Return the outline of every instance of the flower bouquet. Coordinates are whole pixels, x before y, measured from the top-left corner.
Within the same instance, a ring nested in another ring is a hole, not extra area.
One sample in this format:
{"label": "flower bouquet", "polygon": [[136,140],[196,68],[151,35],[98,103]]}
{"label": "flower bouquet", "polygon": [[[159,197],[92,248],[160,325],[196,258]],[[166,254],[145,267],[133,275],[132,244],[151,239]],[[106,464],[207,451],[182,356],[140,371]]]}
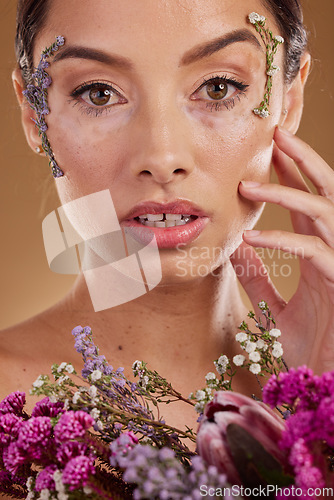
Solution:
{"label": "flower bouquet", "polygon": [[[33,384],[31,394],[45,396],[35,406],[30,416],[25,411],[25,394],[20,392],[11,393],[0,404],[0,492],[8,497],[32,499],[176,499],[188,500],[206,497],[239,499],[264,495],[274,499],[297,497],[306,499],[334,495],[334,372],[316,376],[306,367],[287,370],[282,355],[282,344],[277,340],[280,335],[266,302],[259,302],[265,320],[257,319],[252,311],[249,316],[256,324],[257,332],[252,331],[244,321],[236,337],[242,351],[230,361],[223,354],[214,363],[215,371],[206,375],[204,388],[184,397],[156,372],[150,370],[143,361],[135,361],[132,369],[137,382],[127,380],[122,368],[114,369],[94,344],[91,329],[78,327],[73,330],[76,350],[82,354],[84,365],[81,375],[77,374],[72,365],[65,362],[52,367],[53,380],[42,374]],[[165,423],[160,408],[175,401],[192,405],[199,414],[199,428],[197,433],[192,429],[180,430]],[[238,369],[247,369],[256,376],[262,388],[262,401],[231,392],[233,377]]]}

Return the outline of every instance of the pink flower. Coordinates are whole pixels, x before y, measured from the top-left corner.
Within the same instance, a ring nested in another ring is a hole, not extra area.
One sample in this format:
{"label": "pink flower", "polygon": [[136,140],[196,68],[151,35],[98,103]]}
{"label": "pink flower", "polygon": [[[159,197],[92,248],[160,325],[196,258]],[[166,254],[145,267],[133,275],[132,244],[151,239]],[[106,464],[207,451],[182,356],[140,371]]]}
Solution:
{"label": "pink flower", "polygon": [[280,450],[278,446],[284,427],[284,422],[271,410],[264,404],[237,393],[226,391],[220,391],[214,394],[213,400],[206,405],[203,418],[200,425],[197,437],[197,447],[199,453],[207,463],[214,465],[222,472],[226,474],[231,484],[241,484],[240,476],[235,464],[227,438],[228,426],[232,424],[236,424],[243,429],[262,445],[266,451],[282,464],[287,462],[286,453]]}
{"label": "pink flower", "polygon": [[26,400],[25,393],[23,392],[17,391],[10,394],[6,397],[0,402],[0,414],[13,413],[18,416],[22,416],[24,407]]}
{"label": "pink flower", "polygon": [[66,465],[64,469],[62,479],[63,483],[69,486],[69,490],[72,491],[78,488],[86,486],[88,482],[90,476],[95,473],[94,465],[93,464],[94,460],[92,458],[85,456],[77,456],[79,457],[72,458]]}
{"label": "pink flower", "polygon": [[86,431],[94,424],[94,420],[87,412],[81,411],[69,411],[63,414],[60,418],[54,429],[55,438],[58,443],[66,442],[66,441],[84,437]]}

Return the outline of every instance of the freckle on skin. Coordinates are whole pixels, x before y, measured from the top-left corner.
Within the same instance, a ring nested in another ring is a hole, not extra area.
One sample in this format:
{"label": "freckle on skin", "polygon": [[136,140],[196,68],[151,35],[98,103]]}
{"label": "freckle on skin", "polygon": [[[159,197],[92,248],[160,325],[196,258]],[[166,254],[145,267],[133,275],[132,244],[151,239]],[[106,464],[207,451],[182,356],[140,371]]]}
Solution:
{"label": "freckle on skin", "polygon": [[119,350],[123,350],[123,349],[122,345],[119,345],[118,348]]}

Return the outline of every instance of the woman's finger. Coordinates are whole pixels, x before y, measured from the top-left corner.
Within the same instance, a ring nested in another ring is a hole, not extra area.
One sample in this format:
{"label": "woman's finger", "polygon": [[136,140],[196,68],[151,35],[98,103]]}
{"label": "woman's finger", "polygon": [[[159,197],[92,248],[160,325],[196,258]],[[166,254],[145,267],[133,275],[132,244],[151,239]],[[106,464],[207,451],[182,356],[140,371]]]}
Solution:
{"label": "woman's finger", "polygon": [[278,147],[276,143],[274,143],[272,161],[274,167],[280,184],[291,187],[307,192],[311,192],[303,178],[299,170],[294,161],[283,152]]}
{"label": "woman's finger", "polygon": [[239,189],[241,194],[248,199],[258,201],[274,203],[288,209],[288,210],[300,213],[307,216],[315,225],[321,237],[325,240],[328,245],[334,246],[334,204],[328,199],[315,194],[290,187],[274,184],[263,184],[246,181],[241,181]]}
{"label": "woman's finger", "polygon": [[274,139],[279,148],[291,158],[295,161],[298,166],[314,184],[320,194],[334,200],[334,173],[330,166],[306,143],[285,129],[277,127],[274,135]]}
{"label": "woman's finger", "polygon": [[[280,184],[294,188],[308,193],[311,192],[294,161],[290,158],[282,151],[278,147],[274,142],[272,162],[274,167]],[[305,215],[297,212],[290,212],[291,221],[295,232],[306,234],[309,234],[310,230],[310,221]]]}
{"label": "woman's finger", "polygon": [[249,230],[251,231],[245,231],[243,236],[246,243],[252,246],[258,247],[275,248],[307,260],[325,277],[334,284],[334,250],[327,245],[322,239],[318,237],[287,232],[277,230],[265,231]]}
{"label": "woman's finger", "polygon": [[230,259],[236,274],[242,286],[250,299],[255,311],[260,312],[257,306],[260,301],[265,300],[268,304],[274,316],[277,316],[285,306],[286,303],[277,290],[271,280],[266,267],[254,248],[243,242],[234,253]]}

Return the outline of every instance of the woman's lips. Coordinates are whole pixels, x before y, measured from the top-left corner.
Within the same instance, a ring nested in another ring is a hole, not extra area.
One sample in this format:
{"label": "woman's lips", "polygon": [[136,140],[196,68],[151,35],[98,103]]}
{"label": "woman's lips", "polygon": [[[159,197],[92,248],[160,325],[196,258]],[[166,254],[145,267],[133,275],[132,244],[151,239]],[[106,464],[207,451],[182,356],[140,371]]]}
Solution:
{"label": "woman's lips", "polygon": [[196,239],[209,221],[208,215],[200,208],[190,201],[182,199],[177,199],[167,202],[145,201],[141,202],[134,207],[120,223],[123,228],[127,228],[136,240],[145,245],[149,245],[154,236],[159,248],[174,248],[181,244],[187,244]]}
{"label": "woman's lips", "polygon": [[129,219],[121,222],[121,226],[128,229],[135,239],[141,242],[142,244],[147,245],[152,241],[154,235],[159,248],[174,248],[181,244],[187,244],[196,239],[205,227],[209,220],[209,218],[205,216],[196,216],[196,218],[191,218],[191,220],[185,224],[169,227],[153,227],[147,226],[135,218]]}

